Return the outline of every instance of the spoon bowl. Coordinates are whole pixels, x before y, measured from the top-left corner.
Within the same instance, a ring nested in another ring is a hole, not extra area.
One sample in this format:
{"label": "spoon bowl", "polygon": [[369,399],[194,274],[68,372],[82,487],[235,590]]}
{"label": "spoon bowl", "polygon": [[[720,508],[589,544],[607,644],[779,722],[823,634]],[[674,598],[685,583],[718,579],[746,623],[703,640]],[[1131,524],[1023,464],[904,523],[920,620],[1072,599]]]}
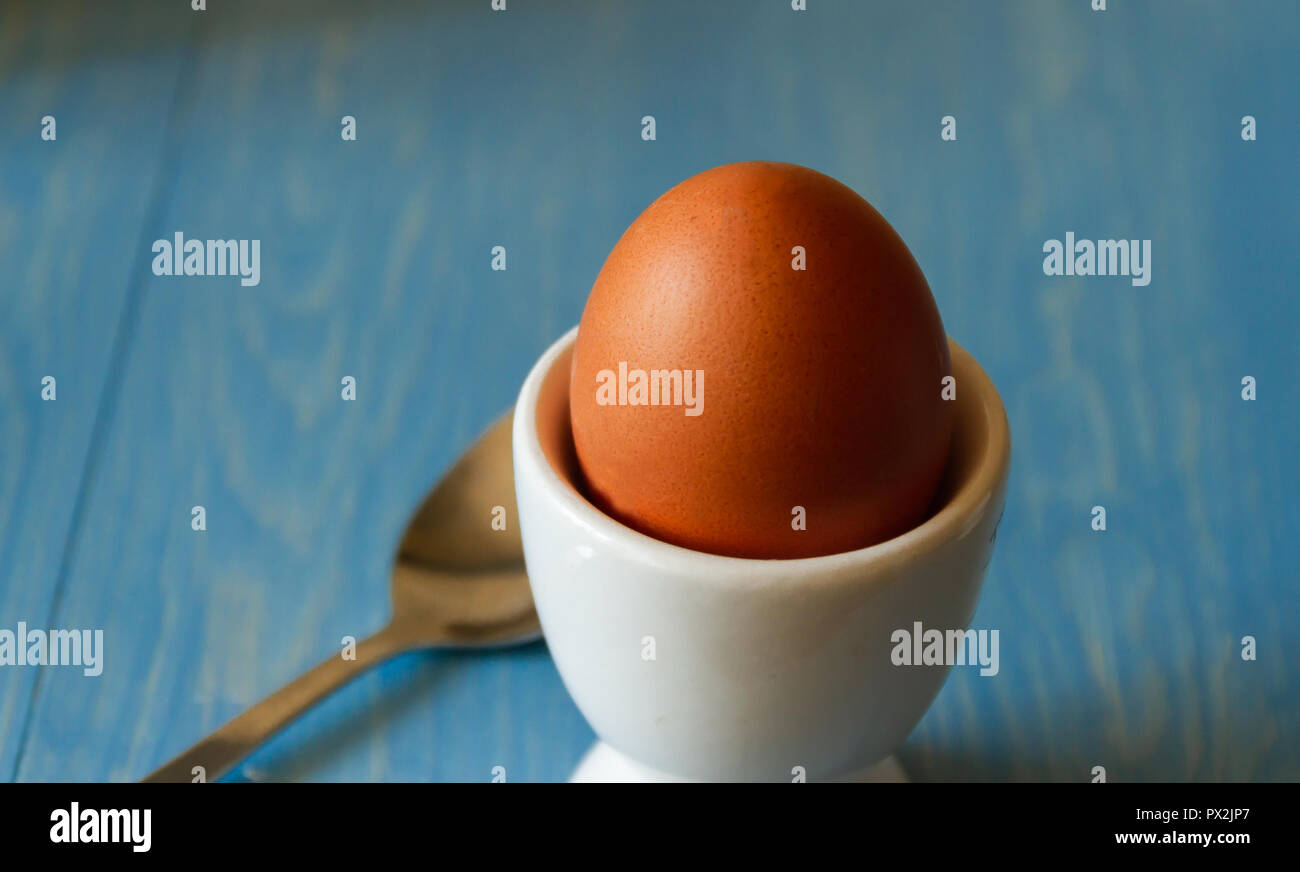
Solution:
{"label": "spoon bowl", "polygon": [[401,622],[416,647],[463,647],[522,644],[542,637],[525,571],[521,539],[517,523],[511,452],[512,413],[506,413],[463,455],[425,499],[409,523],[400,544],[393,569],[391,590],[395,623]]}

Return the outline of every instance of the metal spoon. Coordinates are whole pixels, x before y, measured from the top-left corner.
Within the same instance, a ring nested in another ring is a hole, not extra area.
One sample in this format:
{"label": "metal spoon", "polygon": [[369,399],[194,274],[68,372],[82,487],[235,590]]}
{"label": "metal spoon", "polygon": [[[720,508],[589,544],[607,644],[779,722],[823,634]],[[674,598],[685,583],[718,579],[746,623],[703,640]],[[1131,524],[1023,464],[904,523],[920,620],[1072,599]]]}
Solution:
{"label": "metal spoon", "polygon": [[[318,701],[358,675],[399,654],[420,648],[507,646],[535,640],[542,635],[525,572],[516,516],[511,447],[511,413],[507,413],[479,438],[430,493],[409,523],[395,557],[391,585],[393,612],[388,626],[356,645],[354,660],[335,655],[241,714],[145,778],[145,782],[216,780]],[[492,529],[494,506],[505,508],[506,530]]]}

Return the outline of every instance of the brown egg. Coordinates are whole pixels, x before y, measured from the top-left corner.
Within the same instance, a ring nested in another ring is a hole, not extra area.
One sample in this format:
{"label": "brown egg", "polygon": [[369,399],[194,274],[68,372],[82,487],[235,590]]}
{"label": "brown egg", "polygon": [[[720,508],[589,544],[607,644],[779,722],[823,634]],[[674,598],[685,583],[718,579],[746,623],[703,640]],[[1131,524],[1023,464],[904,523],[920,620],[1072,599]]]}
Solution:
{"label": "brown egg", "polygon": [[852,190],[824,174],[791,163],[747,162],[716,167],[680,183],[652,203],[621,236],[596,279],[580,323],[572,367],[570,409],[575,444],[589,499],[610,516],[652,537],[696,550],[752,558],[793,558],[855,550],[895,536],[923,521],[945,465],[953,422],[952,404],[941,397],[942,379],[951,373],[946,335],[928,283],[903,241],[876,210]]}

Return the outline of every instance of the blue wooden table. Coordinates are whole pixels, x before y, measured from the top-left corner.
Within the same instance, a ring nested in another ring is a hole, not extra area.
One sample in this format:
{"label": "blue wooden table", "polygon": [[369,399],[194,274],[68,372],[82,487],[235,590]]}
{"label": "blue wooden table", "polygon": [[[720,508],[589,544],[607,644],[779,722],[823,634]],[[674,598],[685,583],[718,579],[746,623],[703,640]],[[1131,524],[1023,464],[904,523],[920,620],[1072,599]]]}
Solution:
{"label": "blue wooden table", "polygon": [[[973,2],[765,2],[598,4],[473,0],[376,4],[211,2],[203,13],[181,2],[0,4],[0,627],[102,628],[104,671],[0,666],[0,779],[135,779],[386,617],[388,561],[409,512],[464,446],[511,401],[533,359],[576,320],[605,254],[640,209],[677,181],[720,162],[767,158],[809,164],[854,186],[896,226],[928,276],[949,332],[977,356],[1001,388],[1016,443],[1006,516],[974,626],[1001,631],[999,675],[957,669],[901,754],[915,779],[1089,780],[1096,765],[1113,781],[1300,779],[1300,564],[1298,347],[1300,6],[1285,0],[1113,0],[1099,13],[1088,0]],[[594,737],[564,690],[543,644],[504,653],[408,655],[349,686],[252,758],[236,777],[254,780],[487,780],[502,765],[510,781],[563,779]],[[261,281],[153,275],[151,243],[179,232],[193,238],[261,239]],[[1152,281],[1044,275],[1043,244],[1070,231],[1082,238],[1151,239]],[[340,379],[356,377],[356,402],[340,400]],[[206,532],[190,529],[193,506],[206,508]],[[507,248],[507,270],[490,269],[495,245]],[[356,117],[356,141],[341,138],[342,116]],[[1093,506],[1106,507],[1107,530],[1092,530]],[[644,115],[656,117],[656,140],[642,140]],[[44,377],[56,378],[56,400],[41,399]],[[946,115],[956,119],[956,140],[940,138]],[[57,139],[42,139],[43,117],[55,118]]]}

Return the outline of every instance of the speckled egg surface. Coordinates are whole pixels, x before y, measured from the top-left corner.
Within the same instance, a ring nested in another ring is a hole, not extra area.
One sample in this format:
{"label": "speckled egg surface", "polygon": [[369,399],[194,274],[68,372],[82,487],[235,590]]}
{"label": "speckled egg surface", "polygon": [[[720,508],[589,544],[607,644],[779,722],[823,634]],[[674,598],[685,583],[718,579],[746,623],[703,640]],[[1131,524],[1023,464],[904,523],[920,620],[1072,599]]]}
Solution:
{"label": "speckled egg surface", "polygon": [[621,236],[595,281],[580,323],[570,383],[570,415],[587,497],[608,515],[649,536],[694,550],[750,558],[796,558],[858,549],[897,535],[924,520],[942,474],[951,437],[953,409],[942,393],[950,362],[943,324],[923,274],[900,237],[874,208],[849,188],[814,170],[785,163],[747,162],[716,167],[680,183],[652,203]]}

